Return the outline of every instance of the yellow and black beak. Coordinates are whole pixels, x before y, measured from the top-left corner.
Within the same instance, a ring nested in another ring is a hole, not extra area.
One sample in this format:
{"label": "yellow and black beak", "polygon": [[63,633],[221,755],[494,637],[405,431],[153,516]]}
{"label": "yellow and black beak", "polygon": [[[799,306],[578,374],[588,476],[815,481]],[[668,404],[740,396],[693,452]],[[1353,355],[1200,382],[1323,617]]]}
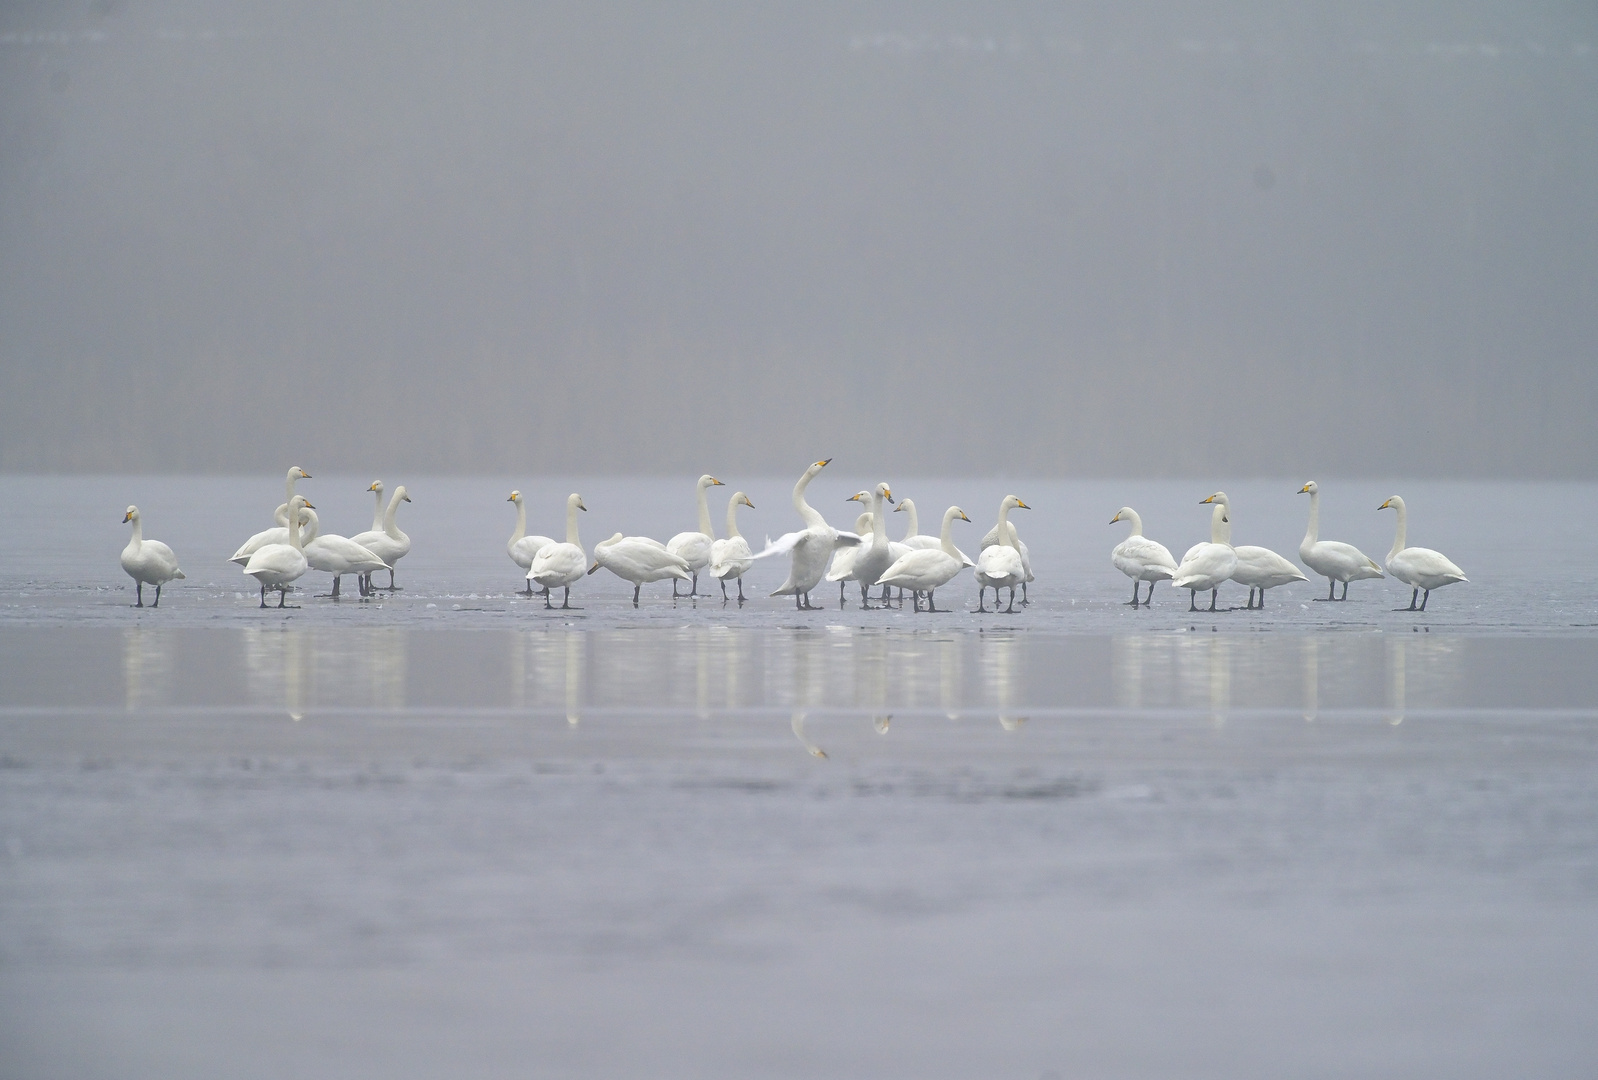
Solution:
{"label": "yellow and black beak", "polygon": [[1301,487],[1297,493],[1305,493],[1309,491],[1309,487],[1307,483],[1302,487]]}
{"label": "yellow and black beak", "polygon": [[960,517],[961,519],[970,522],[971,519],[961,510]]}
{"label": "yellow and black beak", "polygon": [[1017,504],[1018,508],[1031,510],[1031,508],[1027,503],[1018,499]]}
{"label": "yellow and black beak", "polygon": [[725,486],[723,482],[716,478],[712,478],[712,486]]}
{"label": "yellow and black beak", "polygon": [[751,509],[755,508],[751,500],[745,495],[743,502],[745,506],[746,505]]}
{"label": "yellow and black beak", "polygon": [[1200,501],[1200,505],[1214,503],[1214,497],[1212,496],[1204,499]]}
{"label": "yellow and black beak", "polygon": [[1121,520],[1121,516],[1119,511],[1116,516],[1111,519],[1109,523],[1112,524],[1116,523]]}
{"label": "yellow and black beak", "polygon": [[1382,504],[1378,507],[1378,510],[1383,510],[1389,508],[1391,504],[1391,499],[1388,499]]}
{"label": "yellow and black beak", "polygon": [[823,467],[829,464],[832,459],[829,458],[818,461],[811,467],[817,467],[815,468]]}
{"label": "yellow and black beak", "polygon": [[132,519],[131,513],[125,513],[122,523],[126,523]]}
{"label": "yellow and black beak", "polygon": [[316,509],[313,504],[312,504],[307,501],[303,503],[303,507],[307,509]]}

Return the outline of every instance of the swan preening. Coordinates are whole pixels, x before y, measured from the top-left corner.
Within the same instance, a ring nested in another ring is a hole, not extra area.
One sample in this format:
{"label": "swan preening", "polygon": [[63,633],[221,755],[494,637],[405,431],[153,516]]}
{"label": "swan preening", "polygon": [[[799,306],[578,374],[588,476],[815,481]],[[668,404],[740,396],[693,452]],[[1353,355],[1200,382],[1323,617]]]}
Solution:
{"label": "swan preening", "polygon": [[1352,545],[1335,541],[1318,540],[1320,499],[1318,484],[1312,480],[1303,485],[1298,493],[1310,495],[1310,507],[1307,530],[1299,549],[1300,560],[1312,570],[1328,579],[1329,593],[1325,600],[1336,600],[1336,583],[1340,581],[1344,584],[1341,599],[1346,601],[1348,584],[1352,580],[1383,577],[1383,572],[1379,565]]}
{"label": "swan preening", "polygon": [[1440,553],[1431,549],[1406,546],[1407,510],[1403,499],[1394,494],[1377,509],[1394,509],[1397,518],[1394,543],[1386,559],[1386,568],[1389,574],[1412,587],[1412,598],[1408,610],[1425,610],[1430,591],[1452,583],[1468,581],[1460,568]]}
{"label": "swan preening", "polygon": [[151,607],[159,607],[162,586],[173,579],[186,579],[171,548],[163,542],[143,539],[141,514],[136,506],[129,505],[122,520],[124,524],[132,522],[131,540],[121,553],[120,562],[123,570],[135,580],[137,600],[134,606],[142,608],[142,585],[148,583],[154,585],[156,592]]}

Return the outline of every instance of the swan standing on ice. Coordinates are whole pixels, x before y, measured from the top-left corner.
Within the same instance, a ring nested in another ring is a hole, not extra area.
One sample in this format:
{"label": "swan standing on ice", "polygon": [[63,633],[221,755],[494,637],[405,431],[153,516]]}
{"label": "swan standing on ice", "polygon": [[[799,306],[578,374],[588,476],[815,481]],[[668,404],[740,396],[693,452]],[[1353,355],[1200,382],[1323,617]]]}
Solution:
{"label": "swan standing on ice", "polygon": [[1144,580],[1149,583],[1148,596],[1140,602],[1145,606],[1151,604],[1154,585],[1158,580],[1171,580],[1177,569],[1177,564],[1168,548],[1143,536],[1141,518],[1133,508],[1123,506],[1111,520],[1110,525],[1125,520],[1131,523],[1130,534],[1112,550],[1112,563],[1135,583],[1130,606],[1139,607],[1139,586]]}
{"label": "swan standing on ice", "polygon": [[984,612],[985,588],[994,587],[996,613],[1000,587],[1010,588],[1010,600],[1006,613],[1013,612],[1016,585],[1024,585],[1028,574],[1019,546],[1018,537],[1008,520],[1008,512],[1013,509],[1031,509],[1015,495],[1009,495],[1001,503],[997,525],[990,535],[1003,538],[990,546],[985,546],[980,552],[974,574],[979,584],[979,612]]}
{"label": "swan standing on ice", "polygon": [[634,584],[633,606],[638,607],[642,584],[671,578],[675,580],[689,580],[688,562],[680,556],[673,554],[658,542],[646,537],[628,537],[617,531],[612,537],[596,544],[593,564],[586,573],[592,574],[602,567]]}
{"label": "swan standing on ice", "polygon": [[296,495],[289,503],[288,518],[292,524],[288,530],[288,543],[266,545],[253,553],[244,568],[243,573],[256,579],[260,585],[261,593],[260,607],[265,609],[265,593],[269,587],[280,591],[279,608],[284,608],[289,585],[303,575],[308,568],[308,561],[303,550],[300,525],[302,509],[315,509],[303,496]]}
{"label": "swan standing on ice", "polygon": [[920,613],[920,593],[925,592],[927,596],[927,612],[936,612],[933,596],[935,590],[954,578],[968,563],[952,542],[952,526],[955,520],[971,521],[959,506],[951,506],[945,513],[941,528],[939,548],[914,548],[902,555],[878,579],[884,584],[912,591],[913,610]]}
{"label": "swan standing on ice", "polygon": [[143,539],[140,512],[136,506],[128,505],[122,523],[133,523],[130,541],[120,554],[120,563],[125,572],[136,581],[137,606],[142,608],[142,586],[146,583],[153,584],[157,590],[151,608],[158,607],[162,586],[171,580],[186,578],[171,548],[163,542]]}
{"label": "swan standing on ice", "polygon": [[535,556],[527,576],[529,580],[543,586],[547,609],[552,609],[551,589],[561,586],[564,590],[562,609],[569,609],[569,588],[587,572],[587,558],[579,537],[577,513],[587,509],[578,493],[571,493],[566,502],[566,541],[544,546]]}
{"label": "swan standing on ice", "polygon": [[728,599],[724,582],[731,577],[738,580],[738,600],[742,603],[745,599],[742,590],[742,577],[752,565],[753,559],[749,545],[738,529],[736,518],[737,507],[744,504],[754,510],[754,505],[743,491],[733,493],[728,505],[726,522],[728,538],[713,541],[708,567],[711,576],[720,580],[724,601]]}
{"label": "swan standing on ice", "polygon": [[241,566],[245,565],[253,553],[268,544],[288,543],[288,505],[294,498],[296,480],[312,478],[301,468],[293,465],[287,472],[285,482],[285,502],[274,510],[275,527],[256,533],[240,547],[229,560]]}
{"label": "swan standing on ice", "polygon": [[392,569],[368,549],[343,536],[320,533],[319,518],[314,509],[308,505],[301,512],[302,531],[301,543],[309,568],[334,575],[332,589],[328,596],[335,599],[340,598],[341,576],[348,573],[356,573],[359,590],[363,596],[367,595],[364,576],[380,569]]}
{"label": "swan standing on ice", "polygon": [[821,610],[810,603],[809,593],[821,579],[837,547],[858,545],[861,541],[860,536],[835,530],[805,499],[805,491],[811,481],[832,459],[823,459],[808,467],[793,490],[793,504],[805,526],[802,530],[786,534],[770,543],[754,558],[758,559],[785,553],[791,554],[790,573],[782,586],[770,595],[795,595],[798,610]]}
{"label": "swan standing on ice", "polygon": [[1230,544],[1230,530],[1226,507],[1212,496],[1200,501],[1200,505],[1215,503],[1212,519],[1212,541],[1194,545],[1185,554],[1172,579],[1173,587],[1190,589],[1190,611],[1196,611],[1196,591],[1211,590],[1210,611],[1215,611],[1219,585],[1230,579],[1237,566],[1237,556]]}
{"label": "swan standing on ice", "polygon": [[[1460,568],[1440,553],[1431,549],[1406,546],[1407,510],[1403,499],[1394,494],[1377,509],[1394,509],[1397,519],[1394,544],[1386,559],[1386,569],[1390,575],[1413,587],[1411,603],[1407,610],[1425,610],[1430,591],[1452,583],[1468,581]],[[1418,597],[1420,601],[1418,609],[1415,603]]]}
{"label": "swan standing on ice", "polygon": [[[837,550],[824,579],[829,582],[837,581],[840,586],[840,611],[846,606],[846,588],[849,581],[855,580],[855,561],[865,548],[867,542],[863,539],[861,544]],[[868,510],[857,516],[853,532],[864,539],[872,529],[873,514]],[[871,497],[870,492],[860,491],[846,501],[866,501]]]}
{"label": "swan standing on ice", "polygon": [[[862,610],[869,610],[869,588],[877,583],[881,575],[893,562],[894,558],[886,532],[886,521],[883,506],[884,501],[893,502],[890,486],[885,481],[877,484],[871,492],[873,521],[871,539],[863,542],[855,557],[853,569],[853,577],[860,585]],[[887,601],[886,587],[880,600]]]}
{"label": "swan standing on ice", "polygon": [[[1023,575],[1020,584],[1022,591],[1022,606],[1028,606],[1027,584],[1035,580],[1030,564],[1029,550],[1025,542],[1020,539],[1013,523],[1005,522],[1010,544],[1019,553],[1023,568]],[[999,529],[997,525],[980,540],[980,549],[986,549],[999,543]]]}
{"label": "swan standing on ice", "polygon": [[[513,490],[507,500],[515,504],[517,511],[516,527],[507,544],[507,551],[512,560],[525,572],[530,570],[534,558],[540,549],[556,542],[551,537],[534,534],[530,535],[526,533],[526,510],[522,494],[517,490]],[[529,578],[525,595],[532,596],[531,580]]]}
{"label": "swan standing on ice", "polygon": [[[412,502],[404,485],[397,486],[383,516],[382,528],[360,533],[350,539],[368,549],[389,568],[390,582],[387,591],[394,591],[398,588],[394,582],[394,565],[411,550],[411,539],[397,527],[396,518],[399,502]],[[369,571],[365,576],[366,581],[365,592],[369,594],[376,590]],[[374,481],[373,490],[379,486]]]}
{"label": "swan standing on ice", "polygon": [[[685,561],[692,575],[690,597],[697,596],[697,578],[699,570],[709,565],[715,539],[707,502],[707,491],[709,486],[724,486],[723,482],[708,474],[700,476],[696,486],[696,498],[700,531],[679,533],[670,538],[665,545],[667,551]],[[674,578],[673,599],[679,596]]]}
{"label": "swan standing on ice", "polygon": [[[1259,595],[1258,607],[1263,611],[1265,590],[1295,581],[1307,580],[1300,569],[1282,556],[1266,548],[1248,545],[1241,546],[1233,545],[1238,564],[1232,575],[1232,580],[1248,586],[1250,590],[1246,609],[1253,609],[1256,588]],[[1210,498],[1225,510],[1226,539],[1229,544],[1233,522],[1229,502],[1224,492],[1217,492]]]}
{"label": "swan standing on ice", "polygon": [[1339,580],[1345,585],[1340,600],[1346,600],[1348,583],[1353,580],[1384,577],[1382,570],[1378,564],[1352,545],[1340,542],[1318,540],[1319,502],[1320,497],[1317,482],[1309,481],[1298,492],[1310,494],[1310,508],[1307,531],[1299,549],[1300,560],[1313,571],[1328,578],[1329,597],[1313,599],[1330,601],[1339,599],[1336,595],[1336,584]]}

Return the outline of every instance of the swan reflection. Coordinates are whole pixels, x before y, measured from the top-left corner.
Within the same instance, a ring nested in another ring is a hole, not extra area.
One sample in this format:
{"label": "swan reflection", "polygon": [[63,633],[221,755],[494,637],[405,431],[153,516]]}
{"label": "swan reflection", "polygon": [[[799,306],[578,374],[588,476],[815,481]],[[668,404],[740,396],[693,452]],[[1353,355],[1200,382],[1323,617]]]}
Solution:
{"label": "swan reflection", "polygon": [[1007,731],[1015,731],[1028,717],[1015,714],[1014,710],[1024,705],[1024,664],[1019,641],[1015,636],[1006,634],[983,635],[979,658],[979,666],[985,683],[992,687],[993,699],[998,709],[1000,726]]}
{"label": "swan reflection", "polygon": [[148,629],[140,624],[124,630],[122,636],[122,665],[125,709],[133,709],[149,706],[170,704],[172,699],[173,655],[172,632],[162,629]]}
{"label": "swan reflection", "polygon": [[792,715],[791,726],[794,735],[812,756],[824,759],[828,757],[825,751],[807,736],[804,725],[806,714],[803,710],[795,710]]}
{"label": "swan reflection", "polygon": [[298,627],[281,626],[270,628],[251,628],[244,631],[243,641],[248,691],[252,704],[274,705],[280,701],[292,720],[303,720],[307,703],[310,668],[308,635]]}
{"label": "swan reflection", "polygon": [[1319,640],[1313,636],[1306,636],[1300,643],[1302,693],[1303,703],[1303,719],[1307,722],[1314,722],[1318,714],[1319,690]]}

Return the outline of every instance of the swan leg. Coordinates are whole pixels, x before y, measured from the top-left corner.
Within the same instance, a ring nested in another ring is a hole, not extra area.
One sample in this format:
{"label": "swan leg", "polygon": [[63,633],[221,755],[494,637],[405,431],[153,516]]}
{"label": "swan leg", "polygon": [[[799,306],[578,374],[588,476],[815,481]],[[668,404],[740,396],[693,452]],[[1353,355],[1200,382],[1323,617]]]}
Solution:
{"label": "swan leg", "polygon": [[847,581],[840,581],[840,600],[839,607],[841,611],[846,605],[846,593]]}
{"label": "swan leg", "polygon": [[927,605],[926,610],[929,612],[936,612],[940,609],[935,609],[934,598],[934,594],[935,590],[927,590]]}
{"label": "swan leg", "polygon": [[551,602],[551,599],[546,589],[545,601],[547,602],[545,604],[546,610],[553,610],[553,606]]}
{"label": "swan leg", "polygon": [[1013,611],[1015,600],[1015,586],[1010,586],[1009,604],[1006,610],[1006,613],[1013,613]]}
{"label": "swan leg", "polygon": [[1216,605],[1218,594],[1218,587],[1212,589],[1212,593],[1211,602],[1208,610],[1212,612],[1216,610]]}
{"label": "swan leg", "polygon": [[1139,596],[1140,590],[1140,581],[1137,579],[1133,579],[1133,598],[1130,602],[1131,606],[1137,607],[1140,602]]}
{"label": "swan leg", "polygon": [[135,606],[142,608],[142,581],[136,580],[136,593],[137,601]]}
{"label": "swan leg", "polygon": [[1029,606],[1030,601],[1029,600],[1027,588],[1027,583],[1023,581],[1021,585],[1022,595],[1022,607]]}
{"label": "swan leg", "polygon": [[262,584],[260,588],[260,608],[264,610],[267,606],[265,603],[266,584]]}
{"label": "swan leg", "polygon": [[1343,589],[1340,597],[1340,601],[1346,601],[1349,582],[1345,581],[1343,584]]}
{"label": "swan leg", "polygon": [[729,598],[725,586],[725,581],[723,578],[721,581],[721,590],[723,594],[723,598],[725,603]]}
{"label": "swan leg", "polygon": [[569,586],[565,586],[564,591],[562,609],[570,609],[569,598],[570,593]]}
{"label": "swan leg", "polygon": [[870,610],[871,606],[869,602],[869,587],[863,580],[860,584],[861,598],[861,606],[862,610]]}
{"label": "swan leg", "polygon": [[633,600],[633,604],[636,609],[639,605],[639,601],[641,588],[641,583],[635,583],[635,588]]}
{"label": "swan leg", "polygon": [[692,580],[690,596],[698,596],[697,589],[697,582],[698,574],[696,569],[692,573]]}
{"label": "swan leg", "polygon": [[1196,589],[1190,589],[1190,611],[1197,611],[1196,604]]}
{"label": "swan leg", "polygon": [[[151,606],[154,608],[158,608],[160,600],[161,589],[162,587],[159,583],[156,586],[156,593],[154,601]],[[1422,610],[1424,610],[1424,601],[1423,603]]]}
{"label": "swan leg", "polygon": [[745,598],[742,587],[742,579],[740,575],[738,579],[738,598],[741,604],[747,598]]}
{"label": "swan leg", "polygon": [[[1424,591],[1419,610],[1423,612],[1426,610],[1426,605],[1429,598],[1430,589],[1424,590]],[[157,588],[157,606],[159,601],[159,585]]]}
{"label": "swan leg", "polygon": [[986,611],[984,604],[986,587],[979,585],[979,612],[985,613]]}
{"label": "swan leg", "polygon": [[1412,592],[1412,596],[1411,603],[1407,610],[1413,611],[1417,610],[1417,602],[1419,598],[1420,591],[1419,587],[1415,587]]}
{"label": "swan leg", "polygon": [[1263,611],[1265,606],[1264,603],[1265,589],[1262,587],[1259,592],[1259,599],[1258,606],[1259,610]]}

